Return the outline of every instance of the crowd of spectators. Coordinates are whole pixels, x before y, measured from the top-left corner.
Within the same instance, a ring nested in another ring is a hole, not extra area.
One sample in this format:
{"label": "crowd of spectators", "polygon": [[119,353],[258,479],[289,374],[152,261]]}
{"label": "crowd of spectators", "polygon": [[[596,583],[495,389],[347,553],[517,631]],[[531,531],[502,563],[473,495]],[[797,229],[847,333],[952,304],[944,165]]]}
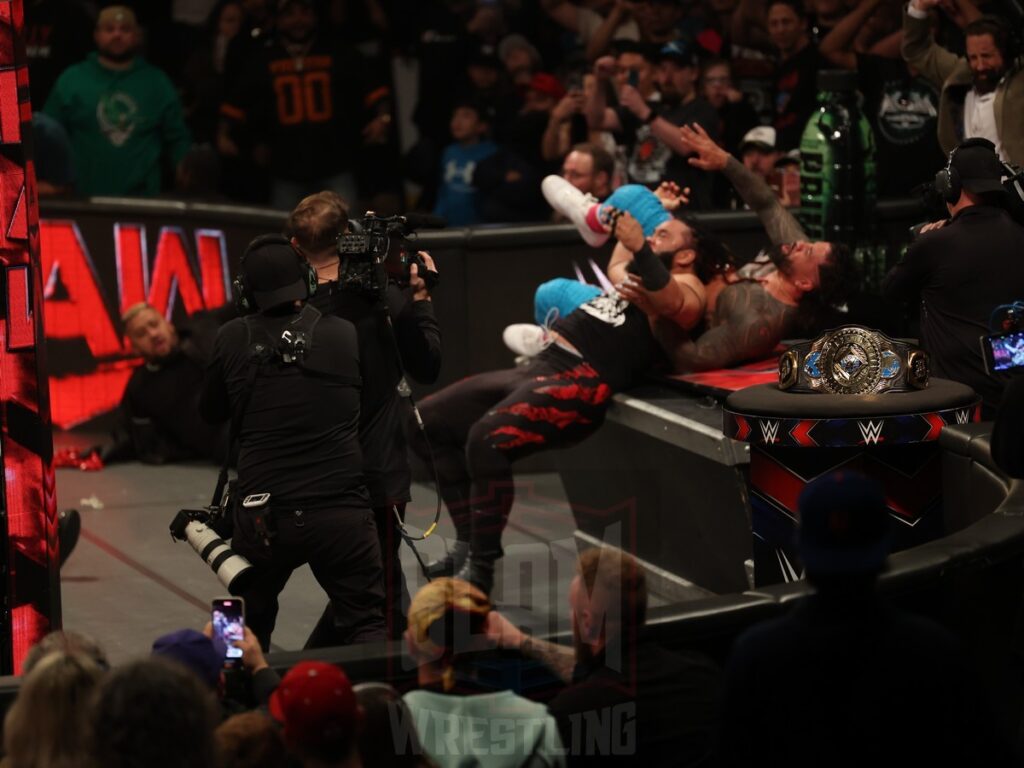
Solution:
{"label": "crowd of spectators", "polygon": [[996,731],[962,645],[949,631],[930,620],[902,613],[875,592],[876,577],[884,569],[890,542],[889,517],[881,487],[865,476],[846,470],[813,481],[800,497],[799,549],[814,591],[779,617],[743,632],[723,666],[699,651],[664,647],[647,628],[648,598],[645,572],[631,556],[610,547],[583,551],[567,596],[573,644],[555,644],[523,631],[491,605],[486,595],[469,583],[444,576],[425,585],[410,602],[404,646],[412,675],[394,679],[404,693],[383,682],[353,681],[341,666],[304,659],[282,674],[269,664],[255,635],[245,627],[240,667],[224,670],[225,645],[211,625],[168,633],[154,640],[149,656],[113,668],[97,643],[72,631],[53,632],[32,648],[23,663],[21,687],[3,722],[4,766],[250,768],[396,766],[546,766],[623,764],[681,766],[773,764],[858,765],[922,760],[931,765],[1010,764],[1010,752]]}
{"label": "crowd of spectators", "polygon": [[[691,152],[677,127],[696,124],[767,178],[789,206],[798,201],[797,149],[804,126],[817,104],[816,73],[827,67],[855,70],[878,151],[878,184],[881,196],[907,196],[942,163],[940,103],[960,85],[965,28],[986,13],[1004,13],[1003,0],[923,0],[904,22],[899,0],[428,0],[411,4],[390,0],[210,0],[98,3],[83,0],[26,0],[25,30],[34,109],[40,113],[37,152],[43,192],[60,194],[171,195],[289,207],[305,194],[331,188],[361,209],[434,211],[455,224],[548,220],[539,180],[565,166],[573,146],[585,143],[605,149],[613,160],[607,184],[640,183],[654,188],[665,179],[690,188],[691,209],[732,208],[743,204],[685,160]],[[1003,158],[1019,162],[1015,133],[1002,141]],[[1008,114],[1019,94],[1007,86],[1005,111],[996,88],[996,111]],[[996,29],[993,39],[1005,61],[1008,44]],[[927,48],[930,33],[942,48],[939,54]]]}

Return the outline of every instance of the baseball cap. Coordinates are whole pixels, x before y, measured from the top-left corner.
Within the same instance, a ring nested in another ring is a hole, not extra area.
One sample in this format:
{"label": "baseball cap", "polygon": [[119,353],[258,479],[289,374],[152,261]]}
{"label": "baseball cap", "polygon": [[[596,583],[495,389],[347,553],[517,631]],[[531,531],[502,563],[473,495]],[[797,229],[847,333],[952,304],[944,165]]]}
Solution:
{"label": "baseball cap", "polygon": [[739,150],[742,154],[748,147],[753,147],[770,151],[776,149],[777,136],[775,128],[768,126],[757,126],[747,132],[740,143]]}
{"label": "baseball cap", "polygon": [[798,532],[798,551],[808,573],[839,575],[877,573],[882,569],[889,551],[890,541],[889,515],[883,490],[876,480],[855,471],[839,471],[816,479],[805,488],[798,501],[800,520]]}
{"label": "baseball cap", "polygon": [[799,165],[801,159],[799,149],[794,149],[784,153],[776,160],[774,164],[776,168],[792,165]]}
{"label": "baseball cap", "polygon": [[214,689],[219,685],[225,650],[222,642],[219,653],[215,641],[195,629],[183,629],[158,637],[152,645],[152,654],[172,659],[194,672],[210,689]]}
{"label": "baseball cap", "polygon": [[1001,181],[1003,169],[992,142],[982,139],[972,139],[958,147],[952,155],[951,166],[955,168],[965,189],[974,193],[999,192],[1006,193]]}
{"label": "baseball cap", "polygon": [[525,36],[518,34],[509,34],[502,38],[498,45],[497,52],[498,57],[504,61],[512,50],[519,49],[526,50],[534,63],[534,66],[538,65],[542,60],[538,50]]}
{"label": "baseball cap", "polygon": [[559,80],[552,74],[544,72],[538,72],[533,74],[529,83],[528,88],[553,97],[559,99],[565,96],[566,90]]}
{"label": "baseball cap", "polygon": [[242,271],[246,285],[260,310],[265,310],[290,302],[307,299],[309,294],[308,282],[302,270],[302,258],[284,236],[262,236],[253,240],[247,247],[242,259]]}
{"label": "baseball cap", "polygon": [[668,61],[672,61],[683,67],[689,67],[696,66],[696,57],[690,45],[686,41],[678,40],[667,43],[660,49],[657,58],[657,62]]}
{"label": "baseball cap", "polygon": [[283,725],[286,742],[310,747],[317,747],[351,737],[357,727],[359,716],[357,701],[351,684],[345,672],[338,667],[322,661],[303,661],[291,668],[285,675],[269,699],[269,709],[272,717]]}

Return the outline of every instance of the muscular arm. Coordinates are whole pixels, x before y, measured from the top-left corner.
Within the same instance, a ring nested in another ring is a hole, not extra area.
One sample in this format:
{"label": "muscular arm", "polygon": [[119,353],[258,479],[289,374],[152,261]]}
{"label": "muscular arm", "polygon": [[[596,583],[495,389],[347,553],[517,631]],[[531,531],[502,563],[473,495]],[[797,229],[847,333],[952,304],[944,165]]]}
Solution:
{"label": "muscular arm", "polygon": [[770,297],[756,282],[742,282],[731,285],[724,289],[718,298],[712,328],[693,341],[683,336],[665,322],[659,322],[655,329],[656,335],[669,356],[675,372],[682,373],[729,367],[745,361],[761,359],[769,356],[784,335],[795,308],[787,306]]}
{"label": "muscular arm", "polygon": [[808,237],[796,219],[781,203],[776,195],[762,179],[746,168],[736,158],[730,157],[725,166],[723,172],[743,200],[760,218],[772,243],[779,244],[803,240]]}

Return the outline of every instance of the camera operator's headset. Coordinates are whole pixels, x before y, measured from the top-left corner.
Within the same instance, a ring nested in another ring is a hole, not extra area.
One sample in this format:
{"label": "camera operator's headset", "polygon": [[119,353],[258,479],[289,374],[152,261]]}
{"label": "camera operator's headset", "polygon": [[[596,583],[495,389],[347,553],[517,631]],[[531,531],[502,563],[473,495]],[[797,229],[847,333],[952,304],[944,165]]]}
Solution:
{"label": "camera operator's headset", "polygon": [[294,247],[289,239],[283,235],[275,234],[268,234],[256,238],[249,243],[241,259],[241,272],[233,279],[233,285],[235,296],[235,307],[240,315],[250,314],[261,309],[256,301],[251,288],[245,279],[245,265],[246,257],[251,253],[271,245],[287,245],[295,255],[298,274],[306,284],[307,290],[307,300],[316,291],[318,280],[316,270]]}
{"label": "camera operator's headset", "polygon": [[951,150],[948,156],[946,167],[936,173],[934,184],[935,190],[947,203],[954,204],[959,199],[963,189],[962,181],[957,170],[952,164],[955,155],[959,150],[974,147],[982,147],[990,150],[995,154],[995,146],[990,140],[983,138],[970,138]]}

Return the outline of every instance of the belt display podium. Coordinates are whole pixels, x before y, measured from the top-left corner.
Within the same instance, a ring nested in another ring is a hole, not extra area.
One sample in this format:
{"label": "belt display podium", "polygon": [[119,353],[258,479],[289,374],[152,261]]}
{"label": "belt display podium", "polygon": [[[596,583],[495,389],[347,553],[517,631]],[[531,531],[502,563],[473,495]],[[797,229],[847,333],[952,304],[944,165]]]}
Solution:
{"label": "belt display podium", "polygon": [[800,579],[802,569],[795,551],[797,500],[805,485],[824,473],[841,469],[858,470],[877,479],[883,486],[894,529],[893,550],[905,549],[942,535],[941,492],[941,458],[937,439],[944,426],[980,421],[980,398],[966,385],[934,378],[925,389],[857,395],[782,391],[777,384],[763,384],[735,392],[726,400],[723,430],[726,436],[750,444],[750,497],[755,582],[758,586]]}

